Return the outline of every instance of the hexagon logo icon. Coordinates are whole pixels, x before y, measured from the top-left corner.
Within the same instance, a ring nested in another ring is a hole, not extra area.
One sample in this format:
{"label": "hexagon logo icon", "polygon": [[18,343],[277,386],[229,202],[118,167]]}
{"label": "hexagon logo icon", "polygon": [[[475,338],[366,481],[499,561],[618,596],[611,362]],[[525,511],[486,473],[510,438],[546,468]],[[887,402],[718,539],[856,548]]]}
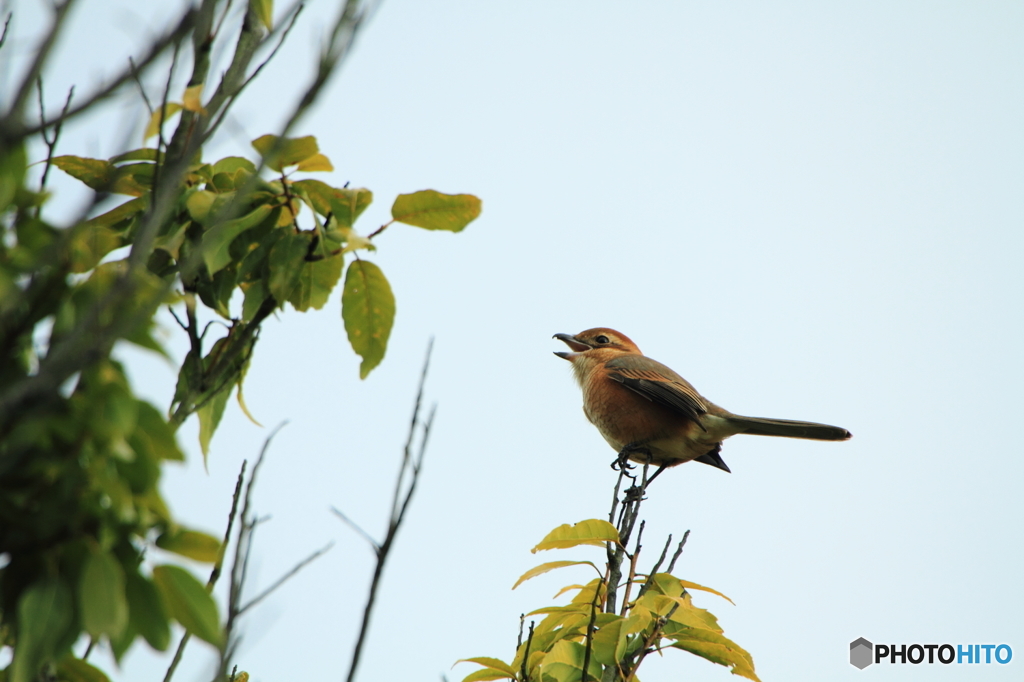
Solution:
{"label": "hexagon logo icon", "polygon": [[850,643],[850,664],[862,670],[873,663],[873,644],[862,637]]}

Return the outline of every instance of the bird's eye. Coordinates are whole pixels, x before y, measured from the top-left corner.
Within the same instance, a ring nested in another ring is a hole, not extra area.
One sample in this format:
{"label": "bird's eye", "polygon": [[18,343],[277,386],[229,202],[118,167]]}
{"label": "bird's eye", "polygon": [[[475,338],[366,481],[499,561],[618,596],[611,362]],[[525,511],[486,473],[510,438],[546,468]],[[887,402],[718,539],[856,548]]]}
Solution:
{"label": "bird's eye", "polygon": [[604,335],[600,335],[595,338],[596,342],[600,344],[606,344],[610,343],[610,339],[606,336]]}

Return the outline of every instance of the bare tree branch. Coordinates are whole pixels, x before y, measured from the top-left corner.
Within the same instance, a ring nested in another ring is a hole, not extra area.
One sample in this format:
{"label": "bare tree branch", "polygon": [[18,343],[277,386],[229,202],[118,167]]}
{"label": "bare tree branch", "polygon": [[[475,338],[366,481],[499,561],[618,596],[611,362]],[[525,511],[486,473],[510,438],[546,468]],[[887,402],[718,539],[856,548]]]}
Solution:
{"label": "bare tree branch", "polygon": [[411,453],[414,439],[420,422],[419,416],[433,341],[431,339],[421,375],[406,445],[403,452],[402,467],[397,478],[401,482],[404,477],[406,469],[410,469],[408,487],[404,490],[400,487],[396,487],[391,506],[391,514],[385,539],[379,546],[376,565],[365,605],[358,638],[354,648],[347,676],[347,682],[354,682],[355,677],[369,628],[370,620],[383,572],[389,553],[416,488],[434,415],[434,410],[423,424],[418,453],[414,457]]}
{"label": "bare tree branch", "polygon": [[[20,120],[25,106],[30,96],[32,88],[36,83],[42,72],[44,66],[60,33],[69,10],[74,0],[65,0],[53,6],[54,12],[51,24],[41,43],[34,53],[34,57],[26,72],[8,109],[0,121],[0,137],[4,137],[3,132],[4,128],[3,124],[7,119]],[[10,15],[4,29],[4,36],[6,36],[7,24],[10,20]]]}
{"label": "bare tree branch", "polygon": [[[15,140],[35,135],[59,122],[73,118],[89,110],[97,103],[109,97],[137,73],[145,70],[171,45],[180,42],[192,28],[195,18],[195,10],[189,9],[173,29],[153,42],[146,55],[133,66],[127,69],[116,77],[109,83],[90,95],[82,102],[58,118],[46,120],[35,126],[26,126],[21,119],[19,108],[13,106],[0,120],[0,138]],[[66,0],[63,6],[70,4],[73,0]]]}

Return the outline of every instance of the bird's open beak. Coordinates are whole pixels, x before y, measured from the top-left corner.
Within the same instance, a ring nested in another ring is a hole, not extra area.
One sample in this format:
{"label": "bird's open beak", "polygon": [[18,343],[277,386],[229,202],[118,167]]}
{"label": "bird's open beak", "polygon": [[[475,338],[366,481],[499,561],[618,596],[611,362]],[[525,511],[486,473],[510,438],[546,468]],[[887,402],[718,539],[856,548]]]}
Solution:
{"label": "bird's open beak", "polygon": [[[551,337],[561,341],[568,345],[572,351],[579,352],[584,352],[591,349],[591,345],[578,341],[574,336],[563,333],[559,333]],[[564,352],[554,352],[555,356],[571,361],[572,353]]]}

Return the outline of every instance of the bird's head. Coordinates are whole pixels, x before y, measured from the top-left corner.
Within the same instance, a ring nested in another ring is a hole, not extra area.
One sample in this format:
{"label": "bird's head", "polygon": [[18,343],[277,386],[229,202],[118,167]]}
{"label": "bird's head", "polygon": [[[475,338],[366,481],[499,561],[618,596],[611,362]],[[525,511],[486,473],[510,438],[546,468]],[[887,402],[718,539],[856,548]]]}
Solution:
{"label": "bird's head", "polygon": [[591,354],[598,354],[603,355],[620,353],[627,354],[641,354],[640,349],[624,334],[608,328],[592,328],[575,335],[561,333],[552,336],[568,345],[572,352],[555,352],[554,354],[564,359],[572,361],[576,356]]}

